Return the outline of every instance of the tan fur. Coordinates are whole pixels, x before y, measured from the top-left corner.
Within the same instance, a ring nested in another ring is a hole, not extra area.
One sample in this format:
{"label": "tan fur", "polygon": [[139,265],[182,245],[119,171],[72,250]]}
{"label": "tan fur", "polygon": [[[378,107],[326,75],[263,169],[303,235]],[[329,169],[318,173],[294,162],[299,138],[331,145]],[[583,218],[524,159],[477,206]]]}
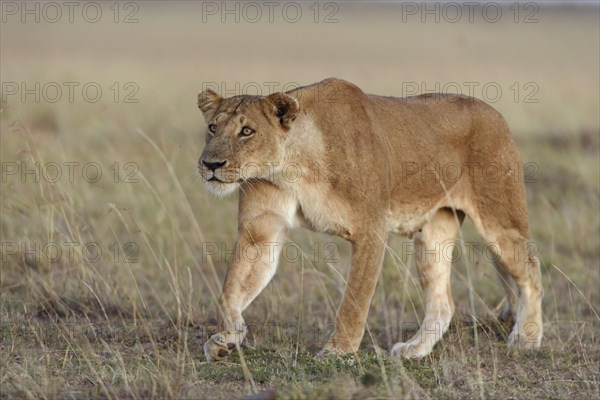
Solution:
{"label": "tan fur", "polygon": [[[527,254],[528,220],[521,162],[507,125],[501,115],[483,102],[469,97],[449,95],[425,95],[401,99],[364,94],[357,86],[343,80],[328,79],[316,84],[269,96],[238,96],[226,99],[211,91],[201,92],[197,101],[208,124],[215,125],[216,132],[207,134],[207,143],[199,162],[199,169],[212,193],[224,195],[240,187],[239,232],[236,253],[230,263],[219,308],[224,328],[204,345],[208,360],[222,360],[245,337],[245,325],[241,314],[267,284],[275,272],[277,260],[268,256],[269,243],[283,241],[287,230],[298,225],[340,236],[351,242],[353,251],[347,287],[337,314],[335,331],[325,347],[324,352],[342,353],[356,351],[363,336],[368,309],[380,271],[389,232],[415,237],[416,261],[424,292],[426,314],[420,331],[409,342],[396,344],[391,355],[407,357],[422,357],[429,353],[445,331],[454,311],[450,288],[450,262],[439,257],[428,259],[431,250],[455,240],[465,213],[471,218],[485,240],[498,244],[497,262],[509,299],[504,315],[511,315],[517,320],[508,342],[533,347],[540,346],[542,334],[541,300],[542,294],[539,264],[534,256]],[[249,137],[239,136],[245,126],[256,132]],[[419,249],[427,250],[425,256],[419,255]],[[249,251],[261,257],[247,257]]]}

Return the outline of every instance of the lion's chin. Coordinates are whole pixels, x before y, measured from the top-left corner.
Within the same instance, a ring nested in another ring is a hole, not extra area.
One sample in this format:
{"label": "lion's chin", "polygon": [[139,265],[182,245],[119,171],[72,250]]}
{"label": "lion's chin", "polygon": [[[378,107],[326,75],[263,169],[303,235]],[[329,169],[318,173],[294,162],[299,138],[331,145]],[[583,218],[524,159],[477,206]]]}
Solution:
{"label": "lion's chin", "polygon": [[214,180],[212,181],[207,181],[206,184],[207,189],[214,195],[218,197],[224,197],[230,194],[236,190],[239,186],[239,184],[235,182],[233,183],[227,183],[219,181]]}

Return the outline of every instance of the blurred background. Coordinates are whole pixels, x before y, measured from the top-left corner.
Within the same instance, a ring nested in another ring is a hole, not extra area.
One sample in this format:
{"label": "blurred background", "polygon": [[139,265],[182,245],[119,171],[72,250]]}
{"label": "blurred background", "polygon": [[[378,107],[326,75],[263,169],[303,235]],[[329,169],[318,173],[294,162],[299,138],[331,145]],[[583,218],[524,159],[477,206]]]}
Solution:
{"label": "blurred background", "polygon": [[[544,308],[548,344],[554,357],[571,352],[575,341],[598,360],[599,250],[600,237],[599,196],[600,35],[598,2],[423,3],[419,2],[140,2],[1,2],[0,67],[1,92],[0,155],[2,161],[0,242],[2,253],[0,315],[6,324],[37,324],[41,321],[94,321],[118,326],[148,322],[147,332],[157,330],[157,321],[175,329],[167,334],[179,338],[185,325],[200,329],[199,343],[206,337],[205,323],[215,317],[215,307],[236,233],[237,195],[222,200],[209,196],[196,172],[196,162],[203,148],[206,125],[196,105],[197,92],[209,87],[227,96],[285,91],[330,77],[348,79],[366,92],[399,97],[429,92],[462,93],[486,100],[504,115],[518,143],[524,161],[529,163],[527,186],[533,246],[542,260],[546,293]],[[349,262],[349,245],[335,238],[300,230],[292,234],[277,277],[245,314],[256,326],[289,320],[302,326],[333,323]],[[404,238],[393,238],[369,317],[370,334],[365,342],[388,348],[406,333],[402,324],[418,322],[423,311],[419,285]],[[490,319],[502,301],[502,291],[485,255],[478,251],[472,259],[458,258],[452,276],[459,321],[473,314]],[[31,389],[37,373],[25,368],[25,378],[3,371],[18,387]],[[52,379],[37,389],[58,394],[73,387]],[[468,222],[463,230],[466,242],[480,240]],[[27,358],[28,341],[24,346],[1,351]],[[299,343],[310,351],[318,348],[320,342],[307,337]],[[250,343],[267,343],[257,327]],[[125,358],[126,351],[116,344],[110,350]],[[191,360],[202,358],[199,346],[193,347]],[[598,382],[597,372],[586,380]]]}

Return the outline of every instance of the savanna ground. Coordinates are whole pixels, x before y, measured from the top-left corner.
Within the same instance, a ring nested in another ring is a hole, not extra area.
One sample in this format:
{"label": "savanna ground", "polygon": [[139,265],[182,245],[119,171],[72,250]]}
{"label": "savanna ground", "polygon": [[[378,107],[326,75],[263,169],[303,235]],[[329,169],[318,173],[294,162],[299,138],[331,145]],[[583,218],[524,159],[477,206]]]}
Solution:
{"label": "savanna ground", "polygon": [[[482,19],[480,7],[473,22],[422,21],[419,15],[403,20],[400,5],[371,7],[338,2],[337,23],[314,23],[309,5],[303,5],[304,17],[297,23],[288,23],[276,12],[274,23],[221,22],[218,15],[203,21],[200,2],[174,4],[138,3],[137,23],[121,23],[135,9],[122,2],[117,24],[107,2],[100,22],[90,23],[74,13],[75,21],[35,22],[4,13],[0,38],[2,92],[1,137],[2,181],[1,185],[0,398],[237,398],[259,393],[258,398],[593,398],[600,396],[600,310],[599,55],[598,8],[539,7],[533,23],[521,23],[532,9],[522,10],[517,24],[509,13],[495,24]],[[287,84],[308,84],[333,75],[353,81],[367,92],[401,96],[422,83],[427,91],[454,81],[466,93],[469,81],[478,85],[473,95],[490,100],[506,116],[529,168],[527,183],[532,242],[543,264],[545,337],[539,352],[514,352],[505,345],[509,326],[495,319],[503,295],[495,273],[470,222],[464,225],[461,240],[474,251],[455,258],[452,283],[457,312],[447,335],[425,360],[395,362],[374,351],[410,337],[423,315],[421,294],[407,239],[392,237],[359,353],[338,359],[317,362],[313,357],[332,326],[349,264],[349,245],[340,240],[302,230],[292,232],[276,277],[245,314],[252,331],[241,352],[224,364],[207,364],[200,346],[214,329],[215,307],[236,233],[236,196],[217,200],[208,195],[194,169],[203,145],[205,125],[195,103],[198,90],[213,81],[233,94],[260,89],[264,95]],[[491,81],[503,91],[497,99],[480,88]],[[83,95],[82,88],[92,82],[103,90],[97,102],[93,90]],[[21,97],[22,82],[35,93]],[[76,82],[71,102],[67,82]],[[63,89],[57,100],[56,84]]]}

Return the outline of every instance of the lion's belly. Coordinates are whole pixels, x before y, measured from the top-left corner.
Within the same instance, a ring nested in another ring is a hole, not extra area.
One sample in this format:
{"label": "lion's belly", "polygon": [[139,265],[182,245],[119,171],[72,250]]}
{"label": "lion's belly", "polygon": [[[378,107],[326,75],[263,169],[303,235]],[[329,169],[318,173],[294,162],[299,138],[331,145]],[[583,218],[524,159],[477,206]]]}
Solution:
{"label": "lion's belly", "polygon": [[405,236],[411,238],[416,233],[428,222],[432,219],[439,207],[428,208],[418,207],[407,207],[401,211],[397,211],[389,216],[389,230],[392,232],[401,236]]}
{"label": "lion's belly", "polygon": [[[464,182],[450,188],[446,193],[441,193],[436,196],[430,197],[413,198],[411,202],[407,203],[392,199],[391,207],[388,218],[389,231],[390,231],[402,236],[412,237],[416,233],[433,218],[437,211],[442,208],[454,208],[466,211],[471,209],[466,185]],[[400,194],[397,195],[406,201],[407,196]]]}

